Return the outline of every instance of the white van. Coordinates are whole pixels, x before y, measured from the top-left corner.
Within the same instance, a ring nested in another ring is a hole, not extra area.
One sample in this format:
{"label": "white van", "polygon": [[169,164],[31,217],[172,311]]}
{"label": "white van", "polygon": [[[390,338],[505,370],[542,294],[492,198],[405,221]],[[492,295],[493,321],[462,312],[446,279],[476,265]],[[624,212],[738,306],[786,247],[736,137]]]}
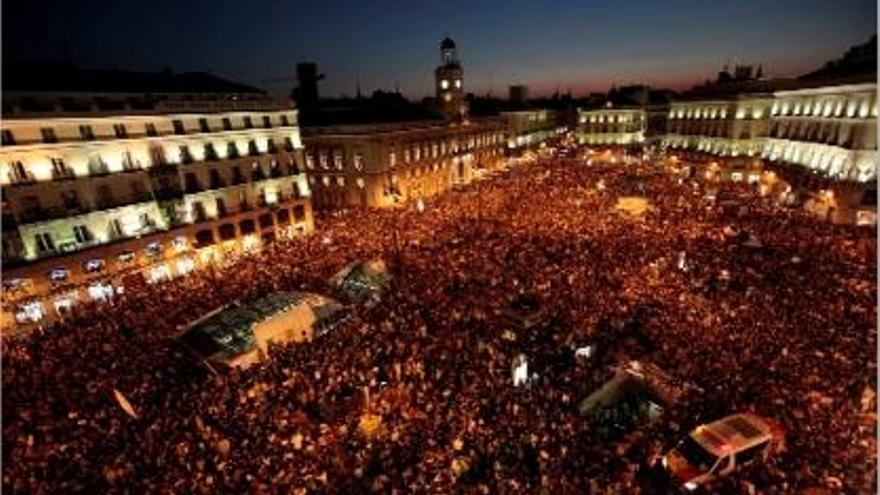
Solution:
{"label": "white van", "polygon": [[780,430],[768,421],[753,414],[736,414],[708,424],[699,426],[665,455],[660,458],[663,469],[669,474],[673,481],[688,491],[696,490],[700,486],[715,478],[729,474],[738,467],[766,457],[770,451],[781,443],[782,437]]}

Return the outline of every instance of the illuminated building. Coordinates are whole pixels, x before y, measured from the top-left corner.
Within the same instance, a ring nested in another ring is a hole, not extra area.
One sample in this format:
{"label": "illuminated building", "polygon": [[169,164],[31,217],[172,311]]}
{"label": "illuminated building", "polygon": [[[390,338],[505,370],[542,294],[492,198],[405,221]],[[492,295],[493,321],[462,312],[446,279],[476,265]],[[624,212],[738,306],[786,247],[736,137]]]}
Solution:
{"label": "illuminated building", "polygon": [[835,179],[862,182],[873,180],[876,175],[876,140],[877,92],[875,83],[834,86],[776,92],[770,114],[770,127],[763,155],[768,161],[799,166],[814,170]]}
{"label": "illuminated building", "polygon": [[527,149],[534,148],[564,131],[564,126],[560,123],[559,112],[548,109],[522,109],[518,110],[501,111],[500,115],[506,123],[506,131],[508,152],[514,153]]}
{"label": "illuminated building", "polygon": [[722,158],[730,170],[746,169],[759,157],[763,149],[769,124],[768,117],[773,95],[759,93],[757,94],[740,94],[712,99],[703,99],[676,101],[672,103],[669,112],[665,144],[673,152],[694,161],[711,161]]}
{"label": "illuminated building", "polygon": [[467,111],[467,107],[464,96],[463,69],[458,59],[456,43],[448,37],[441,42],[441,65],[435,69],[435,83],[436,103],[443,114],[452,119],[463,118]]}
{"label": "illuminated building", "polygon": [[459,124],[437,121],[402,122],[314,127],[303,129],[306,152],[305,161],[316,208],[332,208],[348,206],[387,207],[421,197],[429,197],[447,190],[457,184],[467,184],[482,173],[498,169],[504,165],[504,122],[497,119],[486,119]]}
{"label": "illuminated building", "polygon": [[183,274],[207,262],[260,246],[261,242],[312,230],[310,193],[303,169],[297,111],[290,102],[272,100],[257,90],[202,74],[142,74],[113,71],[98,73],[75,71],[63,77],[50,77],[50,84],[67,84],[73,87],[45,87],[30,80],[4,90],[0,179],[3,196],[3,293],[5,322],[14,317],[23,323],[52,317],[69,306],[94,299],[102,299],[127,288]]}
{"label": "illuminated building", "polygon": [[468,183],[483,173],[498,169],[504,165],[507,122],[500,117],[470,119],[463,97],[462,69],[457,57],[455,43],[447,37],[441,44],[442,65],[435,70],[436,100],[431,108],[409,103],[398,93],[375,92],[371,99],[357,98],[353,107],[326,109],[302,130],[305,147],[305,161],[315,208],[328,209],[352,206],[367,207],[389,207],[420,198],[426,198],[447,190],[455,185]]}
{"label": "illuminated building", "polygon": [[639,108],[616,108],[609,105],[604,108],[588,110],[578,109],[578,140],[580,144],[588,146],[621,146],[638,145],[644,141],[647,121],[645,109]]}
{"label": "illuminated building", "polygon": [[752,76],[750,67],[738,67],[734,76],[723,70],[716,82],[695,88],[681,100],[673,103],[668,115],[668,133],[664,140],[668,152],[685,161],[708,164],[707,173],[736,180],[760,181],[766,194],[778,181],[782,193],[828,219],[838,222],[867,224],[876,222],[877,131],[876,46],[873,39],[865,45],[853,48],[841,59],[807,75],[794,79],[767,80]]}

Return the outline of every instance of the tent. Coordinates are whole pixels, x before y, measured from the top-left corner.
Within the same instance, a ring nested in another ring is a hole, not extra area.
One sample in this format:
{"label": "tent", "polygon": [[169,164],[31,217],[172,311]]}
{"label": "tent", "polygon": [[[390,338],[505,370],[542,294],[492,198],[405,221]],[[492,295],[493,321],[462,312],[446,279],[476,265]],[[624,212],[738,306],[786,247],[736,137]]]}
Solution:
{"label": "tent", "polygon": [[666,408],[680,401],[684,393],[697,389],[691,385],[679,382],[654,365],[634,361],[616,369],[614,375],[598,389],[581,401],[578,408],[581,414],[590,418],[597,423],[597,430],[602,438],[609,438],[616,433],[626,433],[642,424],[652,421],[661,415]]}
{"label": "tent", "polygon": [[342,309],[338,302],[318,294],[294,292],[277,292],[246,303],[237,302],[215,310],[187,325],[177,337],[178,342],[206,362],[245,368],[263,359],[266,355],[270,344],[309,341],[316,333],[320,335]]}
{"label": "tent", "polygon": [[630,218],[640,220],[644,219],[645,215],[652,207],[647,198],[634,196],[622,196],[617,198],[615,209],[622,214]]}
{"label": "tent", "polygon": [[378,300],[390,284],[391,276],[384,261],[380,259],[371,260],[351,263],[344,268],[331,279],[331,283],[345,296],[355,300]]}

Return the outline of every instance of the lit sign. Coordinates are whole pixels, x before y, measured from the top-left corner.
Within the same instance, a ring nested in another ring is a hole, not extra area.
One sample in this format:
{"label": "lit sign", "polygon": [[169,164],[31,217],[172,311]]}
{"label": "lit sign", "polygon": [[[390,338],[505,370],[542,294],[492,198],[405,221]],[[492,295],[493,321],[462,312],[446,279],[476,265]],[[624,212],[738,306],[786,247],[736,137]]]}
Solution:
{"label": "lit sign", "polygon": [[134,253],[130,251],[120,253],[117,257],[118,261],[122,263],[126,263],[131,262],[134,258]]}
{"label": "lit sign", "polygon": [[528,378],[528,362],[526,357],[521,353],[514,361],[512,371],[513,384],[518,387],[527,384]]}
{"label": "lit sign", "polygon": [[84,268],[87,273],[93,273],[102,271],[105,265],[103,260],[99,259],[93,259],[88,261],[84,264]]}

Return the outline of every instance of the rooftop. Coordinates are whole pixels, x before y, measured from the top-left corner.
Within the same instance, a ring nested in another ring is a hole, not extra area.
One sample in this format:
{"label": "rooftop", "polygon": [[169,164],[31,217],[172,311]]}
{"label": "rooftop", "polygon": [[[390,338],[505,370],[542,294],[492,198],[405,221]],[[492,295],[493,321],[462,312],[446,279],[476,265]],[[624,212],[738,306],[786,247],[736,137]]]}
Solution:
{"label": "rooftop", "polygon": [[4,68],[2,83],[4,92],[102,93],[213,93],[265,94],[262,90],[246,85],[224,79],[205,72],[194,72],[174,73],[170,71],[156,72],[146,72],[110,69],[83,69],[70,65],[46,63],[19,63]]}
{"label": "rooftop", "polygon": [[736,414],[712,423],[698,427],[691,435],[696,441],[717,455],[732,449],[738,449],[750,446],[750,444],[758,442],[771,432],[769,426],[758,417],[748,414]]}

